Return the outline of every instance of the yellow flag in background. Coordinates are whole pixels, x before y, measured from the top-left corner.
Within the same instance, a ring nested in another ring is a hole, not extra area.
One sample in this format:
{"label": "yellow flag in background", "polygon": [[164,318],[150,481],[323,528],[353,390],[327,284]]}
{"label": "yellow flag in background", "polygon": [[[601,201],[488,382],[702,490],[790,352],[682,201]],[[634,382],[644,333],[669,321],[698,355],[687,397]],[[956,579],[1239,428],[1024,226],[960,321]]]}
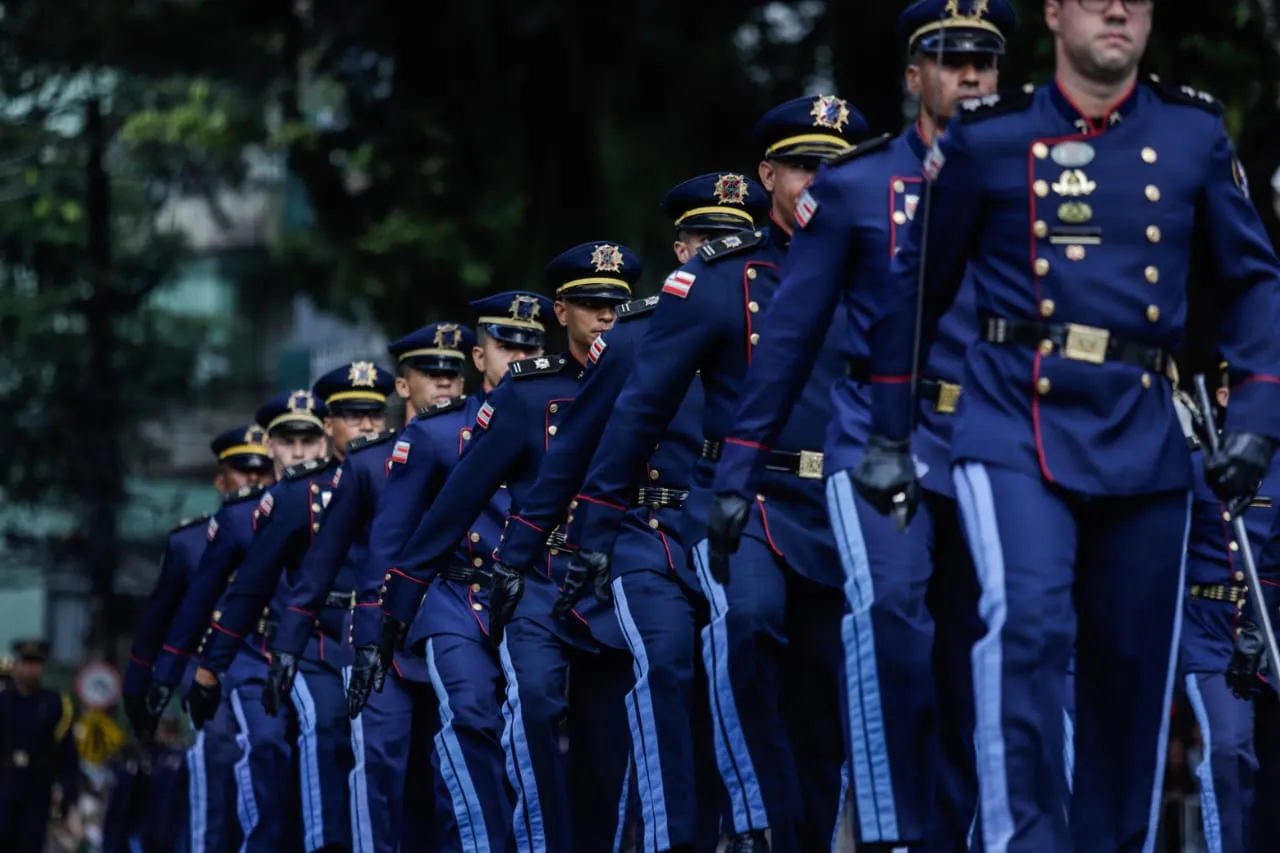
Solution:
{"label": "yellow flag in background", "polygon": [[126,734],[113,718],[101,711],[88,710],[83,715],[74,728],[79,755],[84,762],[101,767],[107,765],[123,748],[127,741]]}

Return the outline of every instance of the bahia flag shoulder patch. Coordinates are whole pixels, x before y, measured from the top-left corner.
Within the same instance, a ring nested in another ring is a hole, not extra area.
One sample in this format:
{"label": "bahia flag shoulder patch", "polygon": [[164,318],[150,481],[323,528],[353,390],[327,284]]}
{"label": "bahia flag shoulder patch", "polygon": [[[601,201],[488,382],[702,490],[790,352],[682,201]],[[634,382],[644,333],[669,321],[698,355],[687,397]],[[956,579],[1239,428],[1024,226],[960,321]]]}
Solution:
{"label": "bahia flag shoulder patch", "polygon": [[607,347],[607,343],[602,336],[597,336],[588,351],[588,362],[592,364],[596,363]]}
{"label": "bahia flag shoulder patch", "polygon": [[818,202],[814,199],[809,191],[805,190],[797,203],[795,218],[797,223],[803,230],[809,223],[818,210]]}
{"label": "bahia flag shoulder patch", "polygon": [[213,541],[218,531],[219,527],[218,522],[216,518],[211,518],[207,527],[206,535],[208,541]]}
{"label": "bahia flag shoulder patch", "polygon": [[479,427],[487,429],[490,424],[491,418],[494,410],[491,404],[486,402],[478,412],[476,422]]}
{"label": "bahia flag shoulder patch", "polygon": [[406,464],[408,460],[411,447],[411,442],[401,440],[396,442],[389,460],[394,463]]}
{"label": "bahia flag shoulder patch", "polygon": [[274,499],[272,494],[268,491],[262,498],[257,509],[260,516],[265,517],[270,515],[274,505]]}
{"label": "bahia flag shoulder patch", "polygon": [[669,275],[665,281],[661,293],[667,293],[680,298],[686,298],[696,278],[694,274],[681,270],[676,270]]}

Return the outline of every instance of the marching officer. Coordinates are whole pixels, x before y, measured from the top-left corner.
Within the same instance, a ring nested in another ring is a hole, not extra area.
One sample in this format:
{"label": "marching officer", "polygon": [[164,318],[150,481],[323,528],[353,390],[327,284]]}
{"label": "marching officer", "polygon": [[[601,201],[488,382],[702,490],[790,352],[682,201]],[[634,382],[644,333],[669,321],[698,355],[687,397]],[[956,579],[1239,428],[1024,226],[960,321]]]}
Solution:
{"label": "marching officer", "polygon": [[[503,740],[509,780],[515,791],[514,833],[517,850],[611,850],[625,817],[629,793],[627,730],[623,698],[627,690],[630,664],[621,630],[611,611],[598,601],[558,619],[551,614],[566,568],[563,531],[557,531],[529,573],[494,564],[488,628],[499,650],[507,684]],[[555,288],[554,313],[569,335],[568,353],[513,362],[507,376],[478,410],[472,444],[400,556],[399,571],[422,580],[434,568],[441,571],[459,539],[504,481],[514,505],[527,499],[547,447],[553,442],[576,395],[593,341],[615,323],[617,306],[628,299],[641,270],[639,258],[627,247],[609,241],[592,241],[563,252],[546,268],[547,283]],[[570,748],[568,763],[560,751],[560,722],[568,715]],[[391,614],[404,623],[404,612]],[[402,575],[396,585],[410,583]]]}
{"label": "marching officer", "polygon": [[[1200,783],[1202,821],[1207,850],[1262,851],[1266,846],[1255,826],[1257,783],[1265,778],[1280,778],[1275,748],[1280,737],[1280,715],[1273,690],[1246,671],[1244,679],[1236,676],[1232,649],[1257,630],[1250,609],[1260,603],[1276,614],[1275,586],[1280,585],[1280,567],[1264,549],[1277,518],[1274,501],[1280,494],[1280,458],[1273,459],[1269,473],[1243,516],[1262,582],[1269,587],[1250,595],[1239,551],[1243,544],[1234,539],[1226,505],[1207,486],[1200,466],[1202,453],[1196,429],[1185,429],[1193,454],[1195,482],[1186,571],[1187,590],[1179,652],[1179,674],[1201,734],[1202,760],[1196,774]],[[1205,424],[1194,403],[1179,396],[1174,398],[1187,425],[1196,424],[1200,429],[1217,428],[1217,423]],[[1223,363],[1223,382],[1216,392],[1217,404],[1225,411],[1229,396]],[[1262,732],[1258,746],[1273,745],[1269,753],[1255,747],[1255,732]]]}
{"label": "marching officer", "polygon": [[[385,402],[394,385],[394,377],[370,361],[356,361],[328,372],[315,382],[311,391],[326,407],[323,429],[332,442],[332,456],[286,469],[282,482],[264,495],[256,512],[254,540],[228,587],[220,618],[216,618],[196,679],[203,692],[218,693],[217,677],[226,673],[245,647],[266,662],[271,639],[299,577],[302,560],[319,530],[349,443],[385,428]],[[315,616],[305,654],[298,660],[284,655],[270,661],[260,704],[269,717],[276,715],[289,695],[298,724],[297,744],[305,850],[343,850],[352,843],[347,777],[351,769],[350,737],[342,679],[342,666],[349,664],[344,643],[354,596],[354,578],[349,571],[340,573]]]}
{"label": "marching officer", "polygon": [[[862,117],[841,98],[827,95],[794,99],[767,112],[751,135],[765,156],[758,173],[771,198],[770,224],[755,231],[729,235],[701,246],[696,257],[667,277],[627,387],[619,398],[574,513],[584,528],[580,539],[606,555],[613,549],[607,538],[588,533],[596,523],[617,530],[646,462],[699,371],[705,392],[702,451],[685,508],[683,531],[712,613],[702,638],[715,725],[717,759],[733,817],[733,851],[767,850],[766,829],[777,852],[829,846],[840,808],[840,761],[832,746],[841,742],[838,710],[840,601],[838,560],[826,520],[821,484],[821,436],[829,419],[829,389],[841,365],[834,348],[844,334],[844,318],[836,316],[824,347],[829,351],[805,387],[781,450],[769,456],[770,469],[735,555],[732,583],[722,559],[709,565],[705,532],[711,475],[730,427],[739,385],[760,341],[759,316],[776,292],[798,201],[822,160],[848,150],[867,129]],[[803,665],[785,666],[783,649],[803,660]]]}
{"label": "marching officer", "polygon": [[[1138,64],[1151,31],[1154,4],[1148,0],[1052,0],[1043,9],[1056,43],[1056,81],[1031,93],[970,101],[923,161],[931,216],[916,218],[892,267],[871,342],[873,398],[871,437],[853,480],[875,508],[907,521],[919,497],[918,473],[910,455],[914,351],[929,344],[935,319],[952,301],[969,265],[979,317],[980,339],[966,351],[964,389],[952,432],[956,492],[982,589],[980,612],[988,632],[973,648],[981,827],[987,851],[1136,850],[1154,843],[1182,609],[1181,590],[1192,479],[1190,455],[1172,403],[1170,355],[1185,338],[1187,272],[1192,246],[1206,250],[1224,312],[1219,344],[1231,365],[1232,396],[1221,453],[1206,459],[1206,483],[1230,508],[1247,501],[1267,471],[1280,427],[1280,267],[1248,194],[1215,98],[1190,89],[1138,81]],[[1076,657],[1075,787],[1067,810],[1061,752],[1045,745],[1062,742],[1065,674],[1073,649]],[[1115,601],[1141,602],[1143,619],[1115,619]],[[922,275],[925,318],[916,317]]]}
{"label": "marching officer", "polygon": [[[228,716],[234,729],[237,748],[237,813],[246,851],[275,850],[294,839],[288,791],[280,782],[289,778],[293,749],[284,718],[270,718],[261,711],[260,697],[266,677],[266,665],[260,656],[245,648],[230,671],[225,691],[199,682],[201,677],[216,684],[207,672],[203,677],[197,668],[187,692],[197,698],[189,707],[199,747],[204,729],[220,730]],[[226,499],[207,527],[208,544],[154,666],[152,686],[148,696],[149,711],[158,715],[192,663],[203,650],[212,620],[220,619],[226,589],[244,559],[254,537],[255,515],[267,494],[262,484],[245,487]],[[309,390],[299,390],[270,399],[255,412],[255,422],[266,434],[266,444],[277,481],[287,466],[324,455],[323,405]],[[198,807],[194,812],[192,838],[216,836],[221,826],[212,821],[201,828]],[[197,788],[192,797],[202,796]]]}
{"label": "marching officer", "polygon": [[13,643],[14,663],[11,685],[0,691],[0,849],[14,853],[43,853],[48,824],[56,801],[64,811],[77,801],[79,789],[79,759],[71,730],[74,714],[69,698],[42,686],[43,667],[48,653],[47,643],[24,639]]}
{"label": "marching officer", "polygon": [[860,846],[875,850],[933,842],[931,849],[964,851],[977,797],[973,750],[973,704],[969,650],[983,632],[977,613],[978,585],[961,530],[949,474],[951,418],[960,394],[963,352],[978,333],[971,292],[965,291],[941,322],[922,385],[921,434],[916,445],[927,500],[908,537],[855,495],[848,476],[863,452],[870,416],[868,337],[876,309],[875,296],[921,199],[920,163],[961,99],[994,94],[998,77],[996,62],[1017,19],[1008,2],[979,3],[962,12],[955,2],[919,0],[901,14],[898,28],[908,50],[907,87],[922,100],[919,120],[896,137],[874,137],[829,161],[802,197],[781,287],[763,317],[761,339],[738,401],[736,421],[716,470],[714,489],[721,509],[713,518],[745,520],[746,507],[766,474],[767,461],[819,352],[817,333],[842,302],[848,315],[848,338],[841,342],[847,374],[834,384],[835,427],[828,432],[824,465],[830,520],[842,559],[849,612],[844,621],[848,740]]}
{"label": "marching officer", "polygon": [[[349,782],[355,835],[362,850],[394,852],[401,841],[409,849],[427,849],[426,832],[431,823],[430,726],[414,725],[414,695],[424,694],[428,680],[425,663],[419,661],[398,670],[407,685],[383,692],[363,716],[352,716],[351,741],[355,762]],[[371,550],[370,530],[390,463],[396,432],[389,430],[349,441],[342,466],[334,478],[332,495],[321,526],[301,566],[298,582],[289,593],[272,646],[271,670],[278,671],[281,690],[287,692],[312,635],[317,614],[321,613],[339,578],[350,578],[337,586],[359,588],[359,576]],[[474,344],[474,336],[456,323],[433,323],[387,346],[397,364],[396,393],[405,399],[409,415],[437,401],[450,399],[462,391],[463,346]],[[377,655],[357,650],[350,678]]]}
{"label": "marching officer", "polygon": [[[588,544],[576,540],[577,526],[569,523],[568,539],[582,549],[570,560],[570,581],[556,606],[571,607],[598,582],[607,594],[609,577],[591,578],[612,563],[613,604],[634,660],[635,682],[627,699],[643,829],[642,852],[712,850],[719,838],[720,807],[724,792],[714,765],[705,676],[698,653],[697,632],[708,621],[707,608],[680,536],[680,513],[701,445],[702,386],[695,380],[647,466],[647,481],[629,508],[622,532],[609,561],[601,560]],[[503,565],[529,567],[540,553],[546,534],[579,505],[574,500],[615,404],[635,364],[634,353],[660,297],[649,297],[620,305],[618,326],[595,340],[588,354],[588,371],[569,415],[543,460],[528,503],[521,506],[495,557]],[[708,239],[753,229],[756,216],[763,220],[768,211],[768,195],[755,181],[733,172],[714,172],[684,181],[668,192],[661,205],[677,231],[673,251],[682,264]]]}
{"label": "marching officer", "polygon": [[[446,815],[438,834],[443,849],[455,853],[472,850],[506,851],[511,843],[512,808],[501,742],[503,676],[495,649],[488,639],[489,561],[501,534],[510,503],[505,489],[498,489],[455,547],[451,562],[432,577],[429,592],[423,601],[421,584],[411,582],[397,569],[399,552],[430,509],[441,487],[472,440],[476,414],[513,360],[541,355],[545,328],[539,317],[551,317],[554,303],[542,295],[508,291],[469,304],[477,318],[477,342],[471,353],[483,384],[474,394],[426,406],[398,437],[373,525],[369,558],[362,576],[354,632],[357,656],[348,703],[353,717],[369,698],[373,707],[381,700],[369,692],[381,678],[383,694],[394,694],[396,681],[425,664],[438,704],[434,759],[439,771],[437,799]],[[383,643],[379,605],[404,614],[407,652],[396,648],[401,627]],[[382,586],[393,575],[404,582],[402,610],[379,598]],[[411,695],[419,715],[435,704],[417,690]],[[360,663],[373,658],[377,661],[372,673]]]}

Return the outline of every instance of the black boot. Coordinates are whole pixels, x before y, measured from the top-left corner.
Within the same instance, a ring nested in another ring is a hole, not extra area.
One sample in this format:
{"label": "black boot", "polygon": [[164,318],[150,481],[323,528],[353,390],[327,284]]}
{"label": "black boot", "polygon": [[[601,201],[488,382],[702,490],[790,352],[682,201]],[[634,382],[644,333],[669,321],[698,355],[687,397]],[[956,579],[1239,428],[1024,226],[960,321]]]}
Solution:
{"label": "black boot", "polygon": [[726,853],[770,853],[770,849],[763,830],[736,834],[730,840]]}

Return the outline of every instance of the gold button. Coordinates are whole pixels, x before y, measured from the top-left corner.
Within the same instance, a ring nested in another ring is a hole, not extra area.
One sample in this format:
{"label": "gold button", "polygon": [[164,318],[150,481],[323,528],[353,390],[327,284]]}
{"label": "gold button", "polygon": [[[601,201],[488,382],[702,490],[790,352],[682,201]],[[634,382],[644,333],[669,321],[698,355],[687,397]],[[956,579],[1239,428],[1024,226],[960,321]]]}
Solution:
{"label": "gold button", "polygon": [[1156,243],[1160,242],[1161,236],[1161,231],[1156,225],[1149,225],[1146,230],[1146,236],[1150,243]]}
{"label": "gold button", "polygon": [[1223,521],[1227,522],[1231,522],[1231,514],[1225,510],[1222,514]]}
{"label": "gold button", "polygon": [[1051,299],[1045,299],[1040,304],[1040,312],[1043,317],[1049,317],[1053,315],[1056,305]]}
{"label": "gold button", "polygon": [[478,557],[473,559],[473,566],[478,567],[482,567],[484,562],[482,558]]}
{"label": "gold button", "polygon": [[1037,258],[1034,264],[1035,273],[1040,276],[1046,275],[1049,270],[1049,261],[1044,258]]}
{"label": "gold button", "polygon": [[1241,599],[1236,602],[1236,610],[1243,610],[1246,603],[1245,599]]}
{"label": "gold button", "polygon": [[892,217],[895,224],[900,225],[904,225],[907,221],[907,217],[904,211],[895,211]]}
{"label": "gold button", "polygon": [[476,532],[471,532],[470,537],[470,541],[474,543],[479,542],[481,536]]}
{"label": "gold button", "polygon": [[1234,575],[1234,580],[1238,581],[1242,581],[1244,578],[1244,573],[1238,570]]}
{"label": "gold button", "polygon": [[1159,270],[1154,266],[1147,266],[1144,271],[1145,278],[1149,283],[1156,284],[1159,280]]}
{"label": "gold button", "polygon": [[570,502],[570,509],[576,509],[578,506],[578,501],[575,499]]}
{"label": "gold button", "polygon": [[1152,382],[1150,374],[1144,372],[1141,376],[1141,383],[1144,389],[1149,389],[1151,386],[1151,382]]}
{"label": "gold button", "polygon": [[1047,235],[1048,229],[1047,223],[1038,219],[1033,226],[1034,235],[1038,238],[1043,238]]}
{"label": "gold button", "polygon": [[649,471],[649,477],[651,480],[655,480],[659,479],[660,475],[660,470],[654,469]]}
{"label": "gold button", "polygon": [[1033,156],[1037,159],[1043,160],[1048,156],[1049,152],[1048,146],[1042,142],[1036,142],[1032,147]]}
{"label": "gold button", "polygon": [[1239,551],[1239,544],[1235,541],[1231,541],[1228,546],[1231,551],[1235,552]]}
{"label": "gold button", "polygon": [[551,403],[548,407],[548,411],[551,413],[555,413],[558,412],[558,403]]}
{"label": "gold button", "polygon": [[1146,316],[1149,321],[1153,323],[1158,321],[1160,314],[1158,306],[1152,305],[1148,305],[1146,312]]}
{"label": "gold button", "polygon": [[557,433],[558,429],[556,425],[550,425],[547,429],[547,434],[553,436]]}
{"label": "gold button", "polygon": [[1054,350],[1054,345],[1051,340],[1045,339],[1040,342],[1039,347],[1039,351],[1042,356],[1046,356],[1051,355]]}
{"label": "gold button", "polygon": [[312,494],[318,494],[320,490],[319,485],[314,483],[310,486]]}
{"label": "gold button", "polygon": [[379,591],[384,594],[387,590],[387,586],[385,583],[380,586],[380,590]]}
{"label": "gold button", "polygon": [[1036,388],[1038,393],[1042,395],[1048,394],[1051,389],[1051,381],[1046,377],[1042,377],[1037,382]]}
{"label": "gold button", "polygon": [[222,613],[220,610],[215,610],[212,615],[215,622],[220,620]]}
{"label": "gold button", "polygon": [[653,529],[658,529],[660,523],[658,519],[654,518],[649,520],[648,525]]}
{"label": "gold button", "polygon": [[311,509],[313,512],[317,512],[321,511],[322,507],[320,503],[314,503],[311,505]]}
{"label": "gold button", "polygon": [[471,586],[471,590],[473,593],[480,592],[482,588],[481,584],[477,583],[473,583]]}
{"label": "gold button", "polygon": [[755,497],[756,500],[761,503],[764,503],[766,499],[764,495],[758,493]]}
{"label": "gold button", "polygon": [[464,429],[461,434],[463,440],[469,440],[472,436],[471,429]]}
{"label": "gold button", "polygon": [[1065,253],[1068,259],[1074,261],[1082,261],[1086,256],[1086,249],[1081,245],[1073,244],[1068,246]]}
{"label": "gold button", "polygon": [[758,313],[759,309],[759,304],[755,301],[750,301],[748,304],[748,308],[751,313]]}
{"label": "gold button", "polygon": [[757,345],[760,339],[760,335],[757,333],[752,333],[750,337],[750,341],[751,345]]}
{"label": "gold button", "polygon": [[1157,152],[1152,148],[1146,147],[1141,150],[1141,156],[1143,161],[1148,164],[1154,164],[1157,160]]}
{"label": "gold button", "polygon": [[893,190],[898,193],[905,192],[905,183],[901,180],[895,180],[893,183]]}
{"label": "gold button", "polygon": [[1145,189],[1145,194],[1147,199],[1152,202],[1157,202],[1160,198],[1160,190],[1154,185],[1148,185]]}
{"label": "gold button", "polygon": [[747,268],[746,275],[749,280],[754,280],[757,276],[757,272],[755,268]]}
{"label": "gold button", "polygon": [[551,556],[557,556],[560,552],[561,551],[557,548],[552,548],[548,550]]}
{"label": "gold button", "polygon": [[1036,196],[1042,198],[1046,197],[1048,195],[1049,189],[1047,182],[1043,180],[1037,180],[1033,185],[1033,189]]}
{"label": "gold button", "polygon": [[314,532],[318,533],[320,529],[320,524],[318,523],[313,523],[312,527],[313,531]]}
{"label": "gold button", "polygon": [[479,603],[474,603],[471,605],[473,610],[478,612],[483,610],[483,605]]}
{"label": "gold button", "polygon": [[236,572],[233,571],[228,577],[227,582],[229,584],[234,582],[236,577]]}

